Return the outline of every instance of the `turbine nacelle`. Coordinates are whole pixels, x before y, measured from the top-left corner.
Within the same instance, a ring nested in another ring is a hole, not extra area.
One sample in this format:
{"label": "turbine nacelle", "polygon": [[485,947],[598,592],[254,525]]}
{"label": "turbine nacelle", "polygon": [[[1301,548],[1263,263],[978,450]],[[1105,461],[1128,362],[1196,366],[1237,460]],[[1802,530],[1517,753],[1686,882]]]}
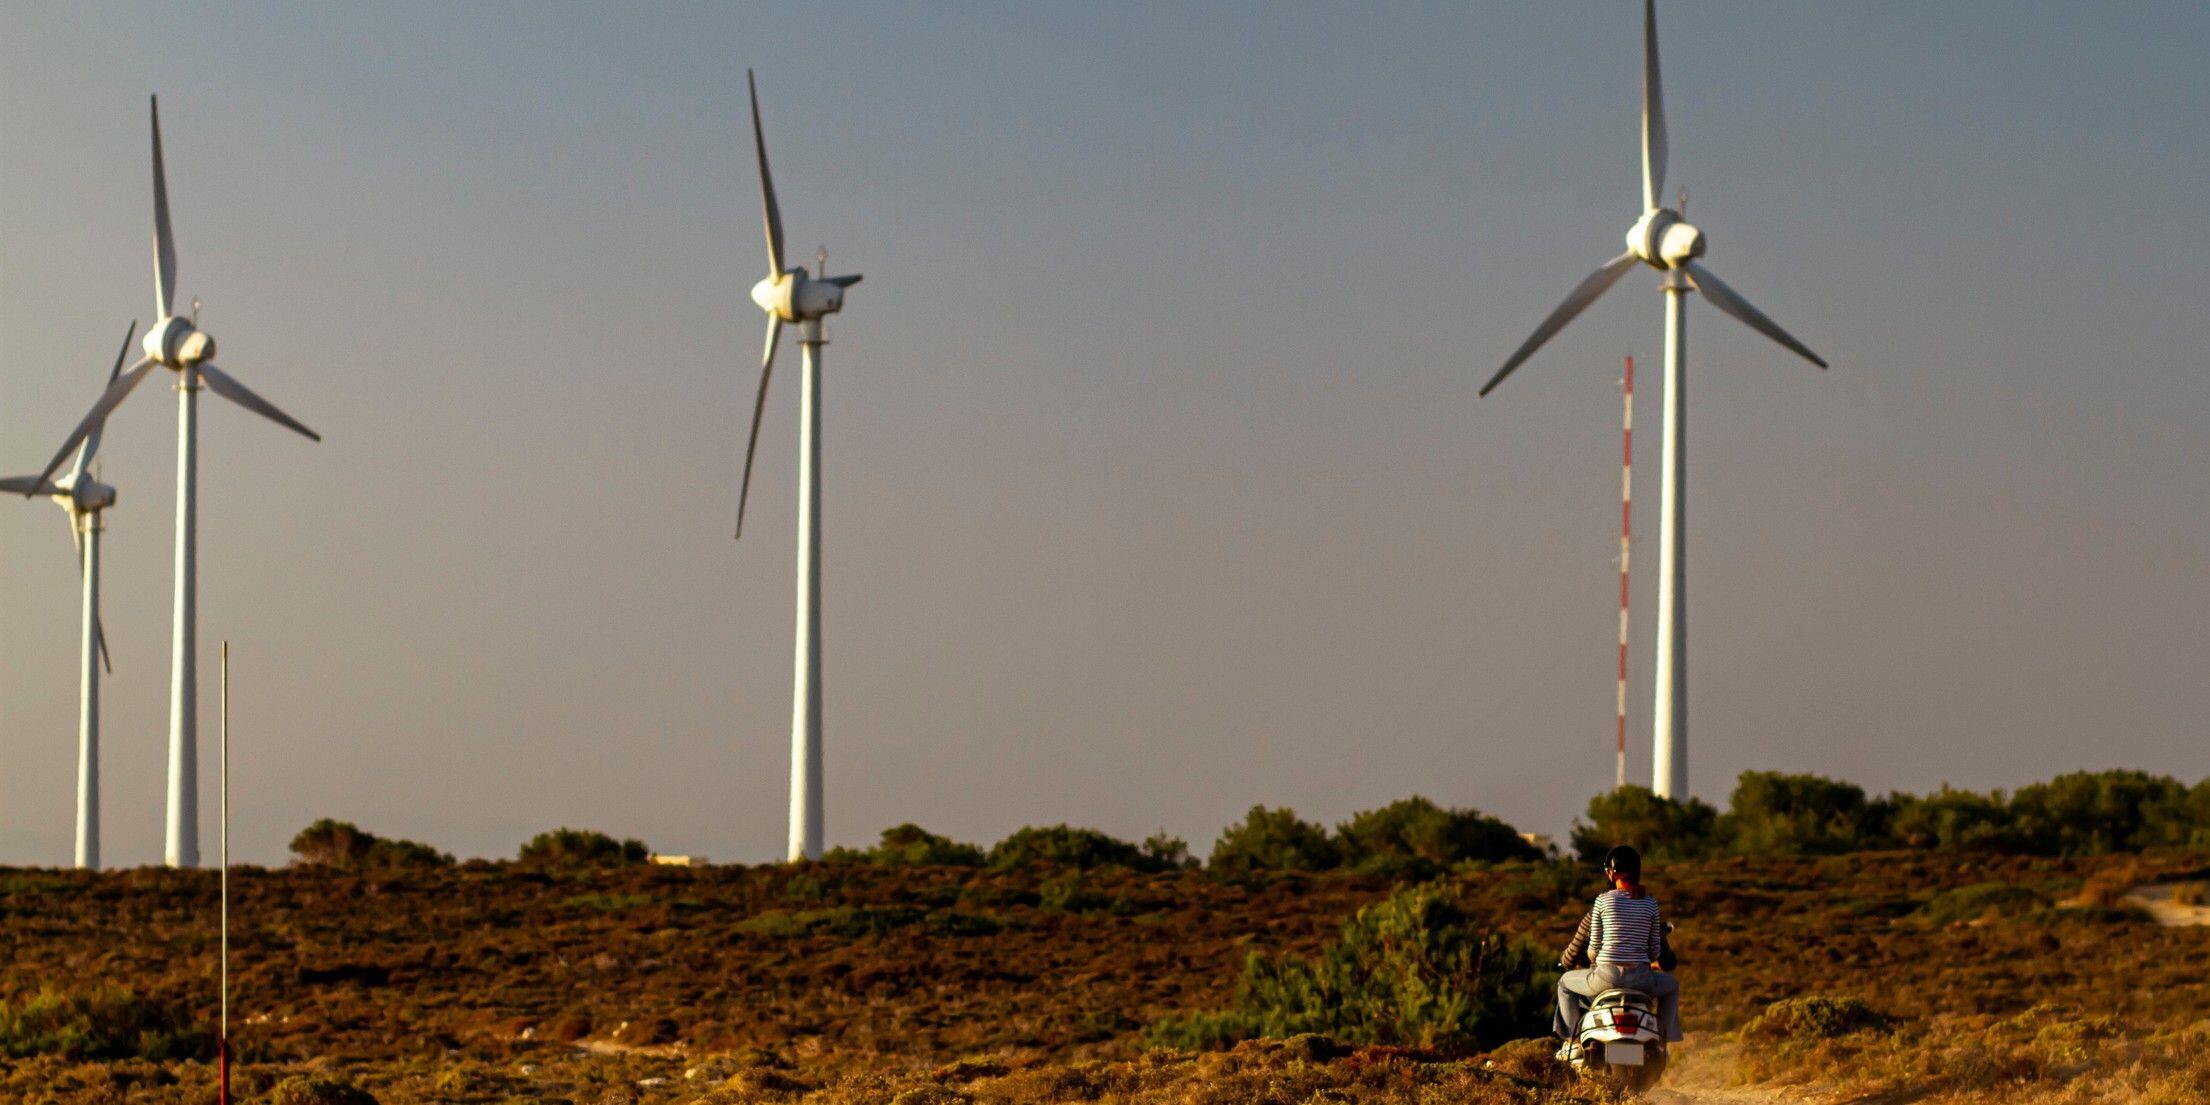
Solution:
{"label": "turbine nacelle", "polygon": [[52,500],[75,515],[96,512],[114,505],[117,499],[117,489],[85,474],[74,478],[66,475],[52,482],[59,491],[51,496]]}
{"label": "turbine nacelle", "polygon": [[780,275],[765,277],[752,288],[751,298],[764,311],[785,322],[812,321],[841,310],[845,289],[856,277],[812,279],[802,265]]}
{"label": "turbine nacelle", "polygon": [[145,334],[142,344],[147,359],[177,369],[213,360],[217,346],[211,336],[197,330],[189,319],[172,316],[160,321]]}
{"label": "turbine nacelle", "polygon": [[1669,270],[1703,255],[1706,249],[1704,233],[1672,209],[1654,208],[1647,212],[1627,234],[1625,240],[1629,253],[1639,260],[1661,270]]}

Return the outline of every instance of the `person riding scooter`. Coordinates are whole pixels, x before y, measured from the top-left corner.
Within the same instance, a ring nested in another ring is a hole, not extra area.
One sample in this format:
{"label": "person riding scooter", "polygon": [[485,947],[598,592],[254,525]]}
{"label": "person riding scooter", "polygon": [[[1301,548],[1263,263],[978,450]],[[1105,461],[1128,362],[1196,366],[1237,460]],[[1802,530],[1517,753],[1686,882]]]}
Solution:
{"label": "person riding scooter", "polygon": [[1657,900],[1642,887],[1641,855],[1631,846],[1618,845],[1605,856],[1604,871],[1613,888],[1598,896],[1558,961],[1567,970],[1558,983],[1554,1032],[1570,1047],[1589,999],[1612,989],[1631,989],[1647,993],[1657,999],[1667,1042],[1682,1040],[1679,1013],[1679,984],[1671,972],[1675,962]]}

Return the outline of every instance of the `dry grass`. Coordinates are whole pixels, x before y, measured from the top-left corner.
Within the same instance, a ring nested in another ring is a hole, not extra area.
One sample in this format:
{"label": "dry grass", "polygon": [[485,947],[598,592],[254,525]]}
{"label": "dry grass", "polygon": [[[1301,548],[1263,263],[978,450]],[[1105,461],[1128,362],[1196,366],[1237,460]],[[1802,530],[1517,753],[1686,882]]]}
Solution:
{"label": "dry grass", "polygon": [[[386,1105],[421,1103],[906,1102],[1595,1101],[1569,1083],[1533,1042],[1458,1062],[1398,1049],[1347,1051],[1310,1039],[1253,1043],[1200,1056],[1145,1050],[1143,1029],[1161,1016],[1226,1005],[1248,952],[1312,954],[1333,937],[1340,916],[1389,892],[1385,880],[1340,875],[1223,880],[1196,873],[1088,872],[1074,895],[1050,872],[870,868],[623,868],[565,872],[470,864],[445,870],[362,875],[323,871],[248,872],[236,879],[239,1081],[246,1100],[266,1100],[283,1079],[306,1075],[365,1088]],[[1936,1100],[2193,1101],[2210,1077],[2210,1023],[2187,1019],[2209,999],[2210,929],[2157,929],[2113,908],[2053,908],[2185,868],[2185,861],[1991,859],[1893,853],[1803,860],[1723,860],[1653,871],[1654,885],[1678,925],[1691,1030],[1711,1035],[1739,1028],[1777,1000],[1814,993],[1855,1000],[1895,1021],[1894,1030],[1742,1041],[1742,1077],[1859,1089],[1934,1088]],[[108,873],[0,872],[0,1001],[115,984],[158,1006],[213,1011],[212,876],[152,870]],[[213,1075],[199,1060],[81,1062],[49,1053],[0,1068],[0,1101],[203,1103]],[[1529,863],[1455,877],[1467,909],[1486,923],[1560,944],[1595,886],[1586,872]],[[1939,920],[1936,897],[1993,881],[2051,906]]]}

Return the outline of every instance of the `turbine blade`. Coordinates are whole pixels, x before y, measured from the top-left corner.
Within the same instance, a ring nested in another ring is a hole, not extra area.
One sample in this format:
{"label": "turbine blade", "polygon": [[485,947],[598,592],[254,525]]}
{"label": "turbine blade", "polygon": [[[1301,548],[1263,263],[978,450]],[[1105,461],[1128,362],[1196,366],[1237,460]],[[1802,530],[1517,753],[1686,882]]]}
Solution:
{"label": "turbine blade", "polygon": [[1683,265],[1694,285],[1713,305],[1823,369],[1829,367],[1826,362],[1743,298],[1708,269],[1691,260]]}
{"label": "turbine blade", "polygon": [[212,364],[202,363],[195,369],[215,393],[317,442],[321,441],[321,436],[252,391],[236,379]]}
{"label": "turbine blade", "polygon": [[774,358],[777,348],[782,322],[780,316],[770,315],[763,356],[761,376],[755,402],[755,409],[749,436],[740,488],[740,497],[735,536],[740,539],[749,490],[749,481],[754,462]]}
{"label": "turbine blade", "polygon": [[58,494],[62,492],[58,487],[35,476],[0,477],[0,491],[19,493],[29,497],[41,494]]}
{"label": "turbine blade", "polygon": [[784,271],[783,229],[766,153],[757,96],[756,79],[749,69],[747,75],[756,150],[761,182],[765,229],[772,276],[781,276]]}
{"label": "turbine blade", "polygon": [[1630,252],[1613,259],[1581,282],[1512,355],[1490,381],[1480,389],[1479,395],[1485,397],[1538,349],[1613,285],[1626,272],[1637,264],[1637,258]]}
{"label": "turbine blade", "polygon": [[[36,485],[44,485],[69,455],[87,436],[101,425],[106,418],[156,365],[151,359],[142,359],[138,364],[117,378],[73,431],[46,467],[36,478]],[[34,489],[24,491],[26,497],[38,493],[34,484]]]}
{"label": "turbine blade", "polygon": [[820,278],[825,282],[841,288],[848,288],[861,282],[862,277],[859,273],[850,275]]}
{"label": "turbine blade", "polygon": [[1645,62],[1642,128],[1643,146],[1643,194],[1645,210],[1657,208],[1665,181],[1668,145],[1662,95],[1654,0],[1645,0]]}
{"label": "turbine blade", "polygon": [[[104,422],[94,427],[87,436],[79,451],[73,467],[73,477],[81,478],[89,464],[96,457],[104,431]],[[135,320],[132,320],[112,368],[108,384],[112,385],[120,374],[131,347],[132,339],[135,334]]]}
{"label": "turbine blade", "polygon": [[157,313],[160,318],[169,318],[176,284],[176,263],[164,169],[158,114],[158,98],[154,96],[151,100],[153,183],[155,233]]}
{"label": "turbine blade", "polygon": [[95,636],[101,657],[103,667],[107,674],[112,674],[112,663],[104,630],[104,619],[95,618]]}

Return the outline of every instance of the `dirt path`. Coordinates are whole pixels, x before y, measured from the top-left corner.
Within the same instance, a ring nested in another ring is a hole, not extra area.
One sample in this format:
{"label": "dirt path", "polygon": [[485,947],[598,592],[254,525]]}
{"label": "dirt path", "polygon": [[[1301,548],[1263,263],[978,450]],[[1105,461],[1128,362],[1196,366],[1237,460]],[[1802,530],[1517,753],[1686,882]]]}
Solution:
{"label": "dirt path", "polygon": [[1736,1082],[1736,1044],[1717,1041],[1705,1045],[1693,1034],[1674,1049],[1674,1060],[1661,1085],[1644,1098],[1653,1105],[1850,1105],[1859,1100],[1810,1088],[1746,1085]]}
{"label": "dirt path", "polygon": [[2182,885],[2199,888],[2200,884],[2168,884],[2164,885],[2147,885],[2134,888],[2121,900],[2146,910],[2160,926],[2177,927],[2210,925],[2210,905],[2180,902],[2177,898]]}

